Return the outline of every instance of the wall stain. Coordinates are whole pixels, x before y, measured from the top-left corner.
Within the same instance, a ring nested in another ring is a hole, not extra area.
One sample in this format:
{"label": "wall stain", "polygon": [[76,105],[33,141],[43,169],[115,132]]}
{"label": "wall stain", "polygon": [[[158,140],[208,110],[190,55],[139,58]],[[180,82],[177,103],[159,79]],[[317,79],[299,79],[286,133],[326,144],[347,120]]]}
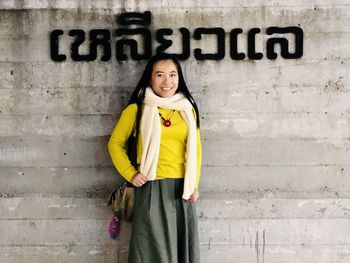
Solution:
{"label": "wall stain", "polygon": [[257,263],[259,263],[259,254],[260,256],[259,249],[259,235],[258,230],[256,233],[255,246],[257,258]]}
{"label": "wall stain", "polygon": [[263,259],[262,257],[263,263],[264,263],[265,249],[266,240],[265,237],[265,228],[263,231]]}
{"label": "wall stain", "polygon": [[260,256],[259,241],[259,231],[256,231],[255,246],[257,261],[255,262],[260,263],[264,263],[265,253],[266,240],[265,229],[263,231],[262,242],[263,240],[262,247],[262,256]]}

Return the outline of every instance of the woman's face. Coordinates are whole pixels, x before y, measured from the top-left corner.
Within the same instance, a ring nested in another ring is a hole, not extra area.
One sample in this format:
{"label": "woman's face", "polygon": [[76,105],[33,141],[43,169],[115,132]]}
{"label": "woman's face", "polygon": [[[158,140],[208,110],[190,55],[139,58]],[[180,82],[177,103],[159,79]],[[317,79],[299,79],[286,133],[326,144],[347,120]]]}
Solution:
{"label": "woman's face", "polygon": [[171,60],[161,60],[154,64],[151,77],[151,87],[154,92],[159,96],[169,98],[167,97],[172,97],[175,93],[178,87],[179,79],[177,68],[175,63]]}

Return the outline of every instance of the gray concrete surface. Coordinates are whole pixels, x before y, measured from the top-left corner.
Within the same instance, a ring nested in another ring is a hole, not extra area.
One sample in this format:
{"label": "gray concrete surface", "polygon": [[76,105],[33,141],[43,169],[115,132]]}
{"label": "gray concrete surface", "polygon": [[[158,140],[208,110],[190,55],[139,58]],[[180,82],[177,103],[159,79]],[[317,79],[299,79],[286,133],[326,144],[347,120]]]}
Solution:
{"label": "gray concrete surface", "polygon": [[[87,30],[98,28],[116,29],[115,15],[123,11],[152,11],[152,32],[160,28],[188,28],[191,32],[198,27],[223,27],[226,31],[226,57],[220,61],[196,61],[191,53],[190,59],[182,63],[187,82],[200,107],[203,144],[203,162],[200,199],[198,205],[202,263],[350,263],[350,67],[349,63],[350,49],[350,0],[279,1],[275,0],[257,1],[199,1],[97,1],[1,0],[0,6],[0,263],[80,262],[97,263],[126,262],[130,225],[124,222],[119,240],[111,240],[106,231],[112,214],[105,206],[108,193],[119,180],[107,152],[107,141],[118,117],[137,81],[145,63],[132,61],[117,63],[114,48],[109,62],[73,62],[69,55],[70,38],[65,33],[60,44],[60,51],[67,54],[67,61],[58,63],[50,60],[49,33],[55,29],[69,30],[75,28]],[[242,52],[247,51],[246,32],[252,27],[287,26],[301,26],[304,31],[304,56],[296,60],[279,59],[272,61],[267,59],[265,44],[268,36],[264,34],[257,35],[256,48],[265,55],[261,61],[232,61],[229,56],[228,31],[239,26],[244,30],[238,44]],[[209,37],[201,41],[191,40],[192,49],[201,46],[215,51],[215,40]],[[174,41],[173,53],[179,51],[179,42]],[[116,42],[112,34],[112,48]]]}

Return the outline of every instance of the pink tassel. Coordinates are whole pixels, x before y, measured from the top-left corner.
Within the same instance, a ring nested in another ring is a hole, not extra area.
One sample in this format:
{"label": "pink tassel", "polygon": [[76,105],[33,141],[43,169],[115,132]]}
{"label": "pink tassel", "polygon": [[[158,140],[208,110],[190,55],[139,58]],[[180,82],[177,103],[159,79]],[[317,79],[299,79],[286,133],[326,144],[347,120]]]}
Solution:
{"label": "pink tassel", "polygon": [[109,234],[111,239],[115,239],[119,236],[120,230],[120,223],[119,219],[115,216],[114,215],[110,222],[109,227]]}

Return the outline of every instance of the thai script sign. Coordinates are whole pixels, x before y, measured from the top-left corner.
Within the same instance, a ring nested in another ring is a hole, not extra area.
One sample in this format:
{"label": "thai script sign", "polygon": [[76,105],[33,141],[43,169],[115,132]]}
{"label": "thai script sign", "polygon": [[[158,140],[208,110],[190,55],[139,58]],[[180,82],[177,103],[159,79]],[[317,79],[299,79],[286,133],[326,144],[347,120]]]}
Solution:
{"label": "thai script sign", "polygon": [[[128,59],[137,60],[148,60],[152,55],[152,32],[148,27],[151,22],[151,12],[147,11],[143,13],[133,12],[122,13],[117,18],[117,22],[120,27],[115,30],[116,41],[115,42],[116,60],[120,61],[124,61]],[[297,59],[303,56],[303,30],[299,27],[295,26],[281,27],[272,26],[266,28],[265,34],[273,36],[267,39],[266,44],[266,57],[271,60],[277,59],[278,55],[275,51],[276,45],[280,45],[280,56],[285,59]],[[74,61],[93,61],[97,59],[98,55],[98,46],[102,49],[101,61],[110,61],[112,54],[111,35],[111,31],[107,29],[93,29],[88,32],[89,50],[88,54],[80,54],[79,48],[86,40],[86,34],[84,30],[78,29],[73,29],[68,31],[68,35],[75,38],[71,44],[71,59]],[[200,27],[194,29],[192,38],[199,41],[207,35],[214,35],[216,38],[217,45],[215,54],[206,52],[200,48],[193,48],[193,55],[196,60],[222,60],[225,56],[225,37],[226,33],[224,29],[219,27],[212,27],[210,28]],[[250,60],[258,60],[262,59],[264,55],[255,49],[256,35],[262,32],[260,28],[252,28],[247,31],[247,54],[238,51],[238,35],[243,33],[243,28],[233,28],[229,34],[229,42],[230,58],[233,60],[242,60],[246,58]],[[66,33],[60,29],[55,29],[50,34],[50,47],[51,59],[54,61],[66,61],[67,55],[59,53],[59,48],[60,36]],[[159,44],[156,48],[156,53],[161,52],[166,52],[168,48],[172,46],[173,41],[165,38],[174,34],[173,28],[161,28],[155,31],[155,39]],[[191,33],[187,28],[182,27],[178,29],[181,35],[182,53],[173,54],[180,60],[185,60],[190,57],[191,45]],[[290,52],[289,47],[289,39],[282,37],[273,37],[274,34],[293,34],[295,39],[294,48],[294,52]],[[126,47],[129,47],[130,53],[130,58],[126,53]],[[142,40],[140,44],[133,37],[138,37]],[[140,52],[140,45],[142,45],[142,52]]]}

